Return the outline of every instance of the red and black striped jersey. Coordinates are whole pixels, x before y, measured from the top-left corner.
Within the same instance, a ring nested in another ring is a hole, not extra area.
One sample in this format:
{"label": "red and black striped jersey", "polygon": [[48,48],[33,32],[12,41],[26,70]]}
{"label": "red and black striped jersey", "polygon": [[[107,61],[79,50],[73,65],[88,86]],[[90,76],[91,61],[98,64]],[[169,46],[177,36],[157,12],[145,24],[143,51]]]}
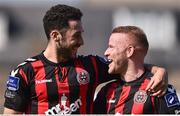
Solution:
{"label": "red and black striped jersey", "polygon": [[156,97],[149,95],[151,94],[145,91],[146,87],[149,82],[152,75],[150,72],[146,71],[143,75],[136,80],[129,82],[125,82],[121,80],[117,80],[109,83],[101,89],[97,96],[95,101],[94,104],[95,105],[93,110],[95,114],[146,114],[176,114],[180,113],[180,103],[176,94],[176,92],[174,88],[170,85],[169,84],[168,89],[165,95],[161,97]]}
{"label": "red and black striped jersey", "polygon": [[103,58],[96,56],[88,55],[90,56],[79,56],[76,58],[63,63],[54,63],[46,59],[42,52],[41,54],[34,57],[28,59],[24,62],[18,65],[17,68],[12,71],[8,79],[7,84],[7,88],[5,94],[5,100],[4,107],[29,114],[45,114],[49,115],[58,114],[87,114],[92,113],[93,109],[93,98],[97,84],[101,83],[110,79],[107,70],[107,65]]}

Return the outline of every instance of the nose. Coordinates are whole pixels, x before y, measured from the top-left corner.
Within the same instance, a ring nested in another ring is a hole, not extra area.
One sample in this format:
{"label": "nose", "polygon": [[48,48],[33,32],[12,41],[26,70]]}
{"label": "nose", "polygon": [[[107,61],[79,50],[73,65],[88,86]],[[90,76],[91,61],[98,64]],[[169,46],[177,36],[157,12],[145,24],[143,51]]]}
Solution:
{"label": "nose", "polygon": [[82,26],[81,28],[81,32],[83,33],[84,32],[84,28]]}
{"label": "nose", "polygon": [[79,43],[80,45],[84,45],[83,34],[84,30],[85,29],[81,28],[81,34],[79,39]]}
{"label": "nose", "polygon": [[109,55],[109,54],[108,50],[109,52],[108,47],[104,53],[104,54],[107,58]]}
{"label": "nose", "polygon": [[78,45],[83,45],[84,43],[84,41],[82,37],[80,38],[78,43],[80,44]]}

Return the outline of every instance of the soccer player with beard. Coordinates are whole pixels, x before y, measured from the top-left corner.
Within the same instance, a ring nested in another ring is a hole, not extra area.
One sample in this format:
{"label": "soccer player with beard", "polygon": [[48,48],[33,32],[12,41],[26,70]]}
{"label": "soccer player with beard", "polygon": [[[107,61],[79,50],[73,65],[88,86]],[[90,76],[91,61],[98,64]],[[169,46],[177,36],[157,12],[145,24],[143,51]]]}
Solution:
{"label": "soccer player with beard", "polygon": [[[48,41],[47,47],[43,52],[36,56],[29,58],[22,63],[18,65],[15,69],[11,71],[7,83],[7,88],[5,93],[4,114],[19,114],[23,113],[30,114],[44,114],[48,115],[63,114],[88,114],[92,113],[93,109],[93,98],[97,85],[108,80],[113,79],[113,75],[109,78],[107,61],[100,57],[91,55],[87,56],[76,56],[79,47],[83,44],[83,40],[82,36],[83,30],[81,22],[82,13],[81,13],[80,9],[65,5],[56,5],[46,12],[43,21],[44,28]],[[151,70],[156,72],[154,77],[152,78],[148,88],[154,89],[155,87],[156,94],[160,94],[163,92],[165,85],[165,72],[163,68],[155,67],[151,69]]]}

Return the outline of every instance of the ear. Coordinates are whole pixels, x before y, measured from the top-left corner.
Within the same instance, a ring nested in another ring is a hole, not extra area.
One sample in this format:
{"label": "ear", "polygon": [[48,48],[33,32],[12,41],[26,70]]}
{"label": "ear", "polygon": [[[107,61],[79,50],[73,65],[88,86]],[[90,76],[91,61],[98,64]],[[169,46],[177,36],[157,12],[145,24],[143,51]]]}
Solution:
{"label": "ear", "polygon": [[128,46],[127,50],[126,51],[127,57],[129,58],[134,54],[135,48],[132,46]]}
{"label": "ear", "polygon": [[50,38],[57,42],[58,40],[59,42],[62,38],[62,36],[58,30],[52,30],[50,34]]}

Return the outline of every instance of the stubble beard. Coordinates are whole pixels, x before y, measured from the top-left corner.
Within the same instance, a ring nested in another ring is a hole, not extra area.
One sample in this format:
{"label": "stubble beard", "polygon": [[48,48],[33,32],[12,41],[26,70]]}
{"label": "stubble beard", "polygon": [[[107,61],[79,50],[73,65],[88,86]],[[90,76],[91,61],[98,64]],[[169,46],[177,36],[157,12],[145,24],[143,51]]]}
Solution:
{"label": "stubble beard", "polygon": [[71,54],[70,49],[62,47],[59,49],[58,48],[58,52],[59,56],[66,60],[68,60],[72,58]]}

